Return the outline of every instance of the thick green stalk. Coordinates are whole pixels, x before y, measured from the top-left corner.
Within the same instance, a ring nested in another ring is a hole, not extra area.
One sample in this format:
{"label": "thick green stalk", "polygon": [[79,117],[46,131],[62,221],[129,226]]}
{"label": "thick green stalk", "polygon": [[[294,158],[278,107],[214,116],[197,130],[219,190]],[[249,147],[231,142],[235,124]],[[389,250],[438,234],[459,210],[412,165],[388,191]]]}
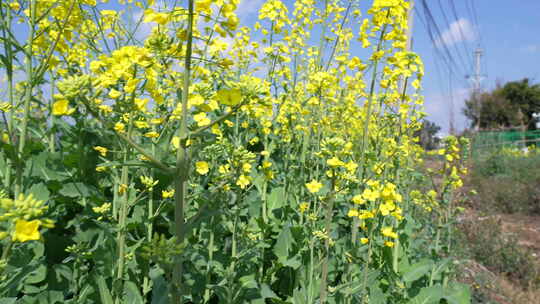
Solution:
{"label": "thick green stalk", "polygon": [[[129,166],[123,166],[121,176],[120,187],[124,192],[121,197],[120,202],[118,226],[117,239],[118,261],[116,277],[117,281],[115,285],[116,294],[115,303],[117,304],[122,303],[122,299],[124,286],[123,281],[125,264],[126,248],[125,244],[126,234],[126,223],[129,203],[129,174]],[[124,156],[123,157],[123,162],[126,163],[129,158],[130,149],[126,144],[123,149]],[[128,136],[130,136],[132,131],[132,125],[130,120],[128,131]]]}
{"label": "thick green stalk", "polygon": [[24,151],[26,144],[31,100],[32,98],[33,84],[35,80],[33,76],[32,53],[33,44],[36,9],[36,5],[35,0],[29,0],[29,10],[30,14],[29,19],[29,25],[27,47],[25,61],[26,83],[24,101],[22,123],[21,131],[20,133],[17,157],[15,192],[15,197],[18,197],[22,190],[23,182],[23,168],[24,164],[23,157]]}
{"label": "thick green stalk", "polygon": [[[184,211],[186,200],[187,181],[189,176],[189,164],[188,149],[185,144],[188,138],[187,119],[187,107],[191,77],[191,65],[193,34],[194,4],[194,0],[189,0],[188,9],[188,22],[186,51],[184,64],[184,68],[182,96],[182,116],[181,125],[178,131],[178,135],[180,142],[177,152],[176,168],[177,172],[177,176],[175,182],[175,235],[177,240],[177,244],[182,245],[185,237],[185,218]],[[182,264],[183,264],[181,252],[175,258],[173,273],[172,295],[174,304],[182,304],[183,300],[183,285],[182,281],[183,271]]]}

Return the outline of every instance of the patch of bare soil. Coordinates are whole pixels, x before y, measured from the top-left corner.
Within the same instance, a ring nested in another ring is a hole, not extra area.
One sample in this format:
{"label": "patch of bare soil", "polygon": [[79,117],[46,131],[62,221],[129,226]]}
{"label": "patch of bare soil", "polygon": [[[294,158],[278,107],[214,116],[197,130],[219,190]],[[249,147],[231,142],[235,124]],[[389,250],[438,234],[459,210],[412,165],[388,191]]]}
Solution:
{"label": "patch of bare soil", "polygon": [[[469,284],[473,290],[475,295],[475,301],[472,303],[501,304],[540,304],[540,288],[531,286],[525,288],[517,282],[510,279],[504,274],[494,272],[476,261],[470,260],[464,262],[460,279]],[[540,216],[531,216],[519,214],[501,214],[486,216],[480,216],[473,210],[469,209],[461,216],[460,221],[473,221],[480,222],[490,220],[495,220],[501,225],[500,227],[504,237],[511,237],[516,238],[518,246],[532,252],[535,264],[540,267]]]}

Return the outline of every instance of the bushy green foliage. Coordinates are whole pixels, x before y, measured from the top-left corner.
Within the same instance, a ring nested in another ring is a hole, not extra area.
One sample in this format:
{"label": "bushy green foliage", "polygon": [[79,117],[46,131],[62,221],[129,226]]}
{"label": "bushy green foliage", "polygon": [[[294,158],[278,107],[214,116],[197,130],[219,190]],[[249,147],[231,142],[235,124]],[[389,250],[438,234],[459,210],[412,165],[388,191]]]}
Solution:
{"label": "bushy green foliage", "polygon": [[517,149],[499,149],[485,155],[474,162],[470,180],[470,185],[472,189],[476,190],[478,194],[472,197],[473,204],[481,210],[498,210],[499,212],[512,213],[520,212],[527,213],[540,214],[540,191],[538,186],[540,185],[540,155],[535,148],[527,152],[523,152]]}

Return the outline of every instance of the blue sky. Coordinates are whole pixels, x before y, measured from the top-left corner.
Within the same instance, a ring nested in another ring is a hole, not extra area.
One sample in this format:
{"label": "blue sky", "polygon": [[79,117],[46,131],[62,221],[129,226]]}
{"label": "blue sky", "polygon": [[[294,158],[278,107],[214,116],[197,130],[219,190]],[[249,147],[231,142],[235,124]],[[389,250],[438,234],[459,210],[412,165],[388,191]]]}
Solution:
{"label": "blue sky", "polygon": [[[443,34],[454,31],[455,37],[446,41],[456,53],[456,47],[461,52],[461,56],[465,57],[465,50],[473,51],[478,45],[485,51],[482,60],[482,73],[487,77],[481,82],[484,90],[492,89],[496,83],[519,80],[525,77],[532,78],[535,83],[540,82],[540,0],[514,0],[510,1],[496,0],[455,0],[457,13],[460,22],[456,23],[454,19],[450,26],[442,28]],[[449,102],[452,94],[454,101],[456,128],[461,131],[467,124],[461,112],[464,100],[468,95],[471,84],[465,78],[463,70],[458,70],[453,78],[448,76],[448,71],[438,78],[436,65],[435,46],[431,43],[424,25],[417,18],[415,22],[414,35],[415,43],[414,50],[422,56],[426,69],[426,75],[424,82],[426,101],[426,110],[430,115],[428,119],[433,120],[442,127],[444,131],[448,131]],[[445,24],[445,20],[436,0],[428,0],[429,5],[433,4],[433,11],[439,24]],[[477,14],[478,26],[474,22],[466,2],[474,2]],[[442,0],[443,8],[449,8],[448,0]],[[448,84],[452,78],[452,91],[449,95]],[[474,71],[466,71],[465,74],[472,74]],[[449,19],[454,16],[450,13]],[[468,54],[471,59],[473,54]],[[461,31],[455,30],[461,27]]]}

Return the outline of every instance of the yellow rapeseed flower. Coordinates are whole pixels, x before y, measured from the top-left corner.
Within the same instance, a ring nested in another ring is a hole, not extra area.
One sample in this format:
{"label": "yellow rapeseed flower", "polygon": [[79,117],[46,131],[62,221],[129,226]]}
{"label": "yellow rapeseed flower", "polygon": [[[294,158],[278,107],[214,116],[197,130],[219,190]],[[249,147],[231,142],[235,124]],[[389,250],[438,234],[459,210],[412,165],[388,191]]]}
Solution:
{"label": "yellow rapeseed flower", "polygon": [[67,115],[68,115],[72,114],[75,110],[71,108],[69,108],[69,101],[66,99],[62,99],[53,103],[52,108],[52,114],[56,116]]}
{"label": "yellow rapeseed flower", "polygon": [[225,105],[232,106],[236,105],[241,102],[242,98],[241,91],[238,89],[222,89],[217,92],[217,97],[220,103],[224,104]]}
{"label": "yellow rapeseed flower", "polygon": [[398,236],[396,232],[394,232],[392,227],[383,227],[381,230],[381,232],[384,236],[396,239]]}
{"label": "yellow rapeseed flower", "polygon": [[201,127],[209,125],[211,122],[209,118],[207,116],[205,112],[200,112],[202,113],[195,114],[193,117],[199,127]]}
{"label": "yellow rapeseed flower", "polygon": [[200,162],[196,162],[196,169],[197,173],[201,174],[202,175],[206,175],[209,171],[209,166],[207,162],[203,161],[198,161]]}
{"label": "yellow rapeseed flower", "polygon": [[41,236],[39,232],[39,227],[42,221],[38,220],[27,221],[22,219],[17,219],[15,225],[15,231],[12,238],[13,242],[24,242],[34,240],[39,240]]}
{"label": "yellow rapeseed flower", "polygon": [[101,156],[106,157],[106,155],[108,151],[108,149],[104,147],[100,146],[96,146],[92,148],[94,149],[94,150],[100,153]]}
{"label": "yellow rapeseed flower", "polygon": [[119,98],[121,96],[121,92],[118,91],[114,89],[110,90],[110,91],[108,95],[110,98],[115,99]]}
{"label": "yellow rapeseed flower", "polygon": [[309,209],[309,203],[305,202],[304,202],[300,204],[299,207],[300,212],[303,213]]}
{"label": "yellow rapeseed flower", "polygon": [[336,157],[335,156],[332,158],[327,160],[326,164],[333,168],[338,167],[344,165],[344,163]]}
{"label": "yellow rapeseed flower", "polygon": [[314,193],[316,193],[320,191],[320,190],[323,186],[323,184],[315,180],[313,180],[310,182],[305,184],[309,192]]}
{"label": "yellow rapeseed flower", "polygon": [[172,198],[174,196],[175,190],[173,189],[169,190],[162,190],[162,197],[163,199]]}
{"label": "yellow rapeseed flower", "polygon": [[245,188],[251,183],[250,178],[244,175],[240,175],[236,183],[236,185],[241,186],[239,187],[243,189]]}

